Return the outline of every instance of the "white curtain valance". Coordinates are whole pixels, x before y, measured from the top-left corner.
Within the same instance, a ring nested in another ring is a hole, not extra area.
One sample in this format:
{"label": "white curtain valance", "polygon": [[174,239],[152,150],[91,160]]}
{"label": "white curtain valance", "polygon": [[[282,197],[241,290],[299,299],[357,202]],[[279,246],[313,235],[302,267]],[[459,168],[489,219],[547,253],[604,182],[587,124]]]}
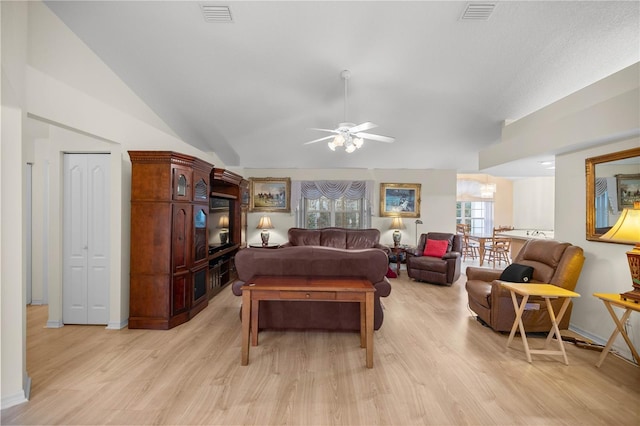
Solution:
{"label": "white curtain valance", "polygon": [[348,199],[357,199],[366,198],[366,181],[301,181],[301,195],[306,198],[311,199],[317,199],[323,196],[330,199],[338,199],[344,197]]}

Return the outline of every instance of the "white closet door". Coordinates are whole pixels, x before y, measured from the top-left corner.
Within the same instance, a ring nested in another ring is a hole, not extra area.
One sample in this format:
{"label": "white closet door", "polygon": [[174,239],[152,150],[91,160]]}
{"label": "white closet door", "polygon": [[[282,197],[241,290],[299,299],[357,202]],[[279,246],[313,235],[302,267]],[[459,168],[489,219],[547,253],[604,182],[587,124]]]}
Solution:
{"label": "white closet door", "polygon": [[64,154],[64,193],[63,252],[64,256],[63,275],[63,323],[68,324],[108,324],[109,278],[109,199],[110,195],[109,180],[109,154]]}

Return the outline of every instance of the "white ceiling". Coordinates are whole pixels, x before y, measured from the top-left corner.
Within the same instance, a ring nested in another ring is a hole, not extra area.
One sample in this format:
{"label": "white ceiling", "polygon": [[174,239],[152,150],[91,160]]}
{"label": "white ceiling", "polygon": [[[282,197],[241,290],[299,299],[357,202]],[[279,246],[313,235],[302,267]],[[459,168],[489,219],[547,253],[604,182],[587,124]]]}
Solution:
{"label": "white ceiling", "polygon": [[[522,117],[640,60],[640,9],[638,1],[606,1],[498,2],[489,21],[463,21],[459,19],[468,2],[405,1],[191,2],[142,2],[53,1],[46,4],[143,100],[185,141],[205,151],[213,151],[229,166],[253,168],[364,168],[455,169],[462,173],[478,171],[478,151],[499,141],[502,122]],[[349,69],[349,122],[372,121],[380,126],[369,132],[397,137],[394,144],[366,141],[363,148],[351,154],[330,151],[324,142],[303,146],[304,142],[327,135],[309,128],[335,128],[343,119],[344,86],[339,72]],[[491,171],[495,175],[554,175],[538,164],[545,156]],[[202,16],[201,4],[230,5],[234,23],[207,23]]]}

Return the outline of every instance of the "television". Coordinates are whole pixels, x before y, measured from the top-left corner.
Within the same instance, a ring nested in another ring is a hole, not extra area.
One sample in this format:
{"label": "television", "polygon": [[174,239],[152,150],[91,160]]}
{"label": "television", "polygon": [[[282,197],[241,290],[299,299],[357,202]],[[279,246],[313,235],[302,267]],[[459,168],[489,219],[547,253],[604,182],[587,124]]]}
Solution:
{"label": "television", "polygon": [[235,198],[233,197],[221,195],[211,195],[209,205],[209,246],[210,250],[224,249],[236,243],[233,239],[234,216]]}

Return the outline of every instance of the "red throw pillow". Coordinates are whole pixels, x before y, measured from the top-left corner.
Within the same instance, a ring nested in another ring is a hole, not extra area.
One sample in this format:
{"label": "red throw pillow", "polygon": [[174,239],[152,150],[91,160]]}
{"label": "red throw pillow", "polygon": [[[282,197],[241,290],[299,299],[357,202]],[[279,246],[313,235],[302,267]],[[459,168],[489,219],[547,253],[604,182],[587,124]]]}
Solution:
{"label": "red throw pillow", "polygon": [[427,239],[427,242],[423,254],[425,256],[435,257],[440,258],[447,252],[449,242],[446,240],[435,240]]}

